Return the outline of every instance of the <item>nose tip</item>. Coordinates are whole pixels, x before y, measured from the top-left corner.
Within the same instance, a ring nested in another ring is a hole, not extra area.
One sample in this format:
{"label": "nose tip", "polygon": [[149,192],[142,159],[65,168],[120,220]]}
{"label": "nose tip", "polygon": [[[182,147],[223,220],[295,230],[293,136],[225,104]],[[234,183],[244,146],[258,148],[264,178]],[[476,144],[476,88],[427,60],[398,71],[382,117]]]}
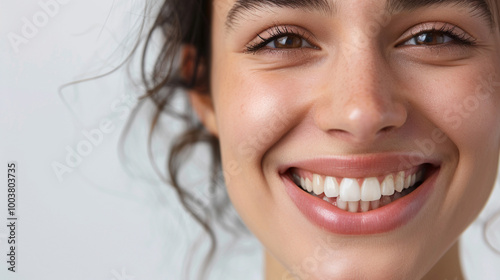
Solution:
{"label": "nose tip", "polygon": [[400,127],[406,122],[406,110],[401,106],[376,106],[376,104],[369,104],[365,101],[363,106],[353,106],[345,112],[345,118],[341,119],[333,130],[342,132],[349,135],[355,142],[360,142],[373,141],[381,134],[387,133]]}
{"label": "nose tip", "polygon": [[387,92],[383,93],[377,92],[366,92],[363,94],[354,94],[347,98],[338,98],[330,97],[328,101],[322,100],[316,109],[316,125],[322,130],[334,135],[340,135],[345,139],[347,138],[355,143],[372,142],[382,135],[389,133],[403,126],[407,119],[407,110],[403,104],[394,100]]}

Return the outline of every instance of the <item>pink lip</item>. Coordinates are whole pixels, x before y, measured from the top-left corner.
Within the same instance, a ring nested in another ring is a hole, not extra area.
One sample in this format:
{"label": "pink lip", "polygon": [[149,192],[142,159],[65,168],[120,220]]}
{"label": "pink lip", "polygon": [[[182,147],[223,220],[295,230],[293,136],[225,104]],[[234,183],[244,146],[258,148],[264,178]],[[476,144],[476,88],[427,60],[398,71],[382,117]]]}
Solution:
{"label": "pink lip", "polygon": [[437,166],[441,164],[437,159],[429,158],[425,158],[418,155],[410,154],[392,154],[383,154],[360,156],[347,156],[323,157],[292,162],[281,166],[278,171],[281,174],[285,173],[289,168],[295,168],[307,170],[313,173],[343,178],[344,177],[354,178],[371,177],[402,171],[427,163]]}
{"label": "pink lip", "polygon": [[[389,154],[381,156],[323,158],[297,162],[280,168],[281,177],[285,185],[285,190],[300,211],[314,224],[333,233],[354,235],[373,234],[391,231],[404,225],[414,218],[423,207],[433,189],[440,169],[436,167],[419,187],[409,194],[389,204],[374,210],[362,213],[352,213],[342,210],[319,198],[305,192],[297,186],[286,172],[290,168],[295,167],[311,171],[318,174],[356,178],[402,170],[411,166],[400,166],[401,159],[409,160],[407,156]],[[414,158],[411,163],[417,165],[427,163],[437,166],[437,161]]]}

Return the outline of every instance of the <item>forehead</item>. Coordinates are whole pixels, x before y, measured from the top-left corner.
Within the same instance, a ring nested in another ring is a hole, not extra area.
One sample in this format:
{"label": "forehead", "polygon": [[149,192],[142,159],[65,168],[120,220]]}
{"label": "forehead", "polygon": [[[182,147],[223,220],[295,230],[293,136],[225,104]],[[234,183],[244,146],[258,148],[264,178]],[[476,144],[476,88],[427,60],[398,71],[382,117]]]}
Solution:
{"label": "forehead", "polygon": [[[344,4],[348,3],[351,7],[366,4],[365,0],[349,0],[349,3],[345,0],[214,0],[214,9],[218,15],[224,17],[224,21],[227,28],[230,29],[236,25],[241,20],[252,16],[256,11],[268,10],[280,8],[299,9],[334,15]],[[498,17],[498,0],[374,0],[369,3],[377,2],[377,6],[392,14],[405,11],[417,10],[416,9],[438,5],[446,5],[469,9],[474,15],[484,17],[493,25]]]}

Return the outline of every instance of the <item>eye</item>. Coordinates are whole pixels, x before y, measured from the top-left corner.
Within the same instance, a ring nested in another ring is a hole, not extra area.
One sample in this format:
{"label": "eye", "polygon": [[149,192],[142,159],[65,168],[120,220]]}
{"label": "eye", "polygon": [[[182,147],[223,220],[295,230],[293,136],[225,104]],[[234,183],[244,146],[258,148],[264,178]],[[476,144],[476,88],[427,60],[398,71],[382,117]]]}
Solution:
{"label": "eye", "polygon": [[453,41],[455,40],[451,37],[441,33],[435,32],[428,32],[415,36],[403,44],[405,45],[436,45],[448,43]]}
{"label": "eye", "polygon": [[401,45],[406,46],[423,46],[436,47],[442,45],[446,45],[453,44],[465,46],[474,45],[475,39],[466,32],[457,27],[445,23],[442,27],[438,28],[434,26],[425,30],[422,30],[416,33],[412,33],[412,37],[401,44]]}
{"label": "eye", "polygon": [[261,35],[257,35],[256,42],[252,42],[246,46],[246,52],[256,54],[257,52],[266,50],[273,51],[288,51],[306,48],[311,48],[316,49],[317,47],[310,43],[310,35],[306,32],[297,27],[293,26],[275,26],[264,32],[265,33]]}
{"label": "eye", "polygon": [[266,47],[271,48],[291,49],[295,48],[299,48],[308,47],[312,48],[313,46],[304,39],[296,35],[291,34],[291,35],[284,36],[274,39],[267,44]]}

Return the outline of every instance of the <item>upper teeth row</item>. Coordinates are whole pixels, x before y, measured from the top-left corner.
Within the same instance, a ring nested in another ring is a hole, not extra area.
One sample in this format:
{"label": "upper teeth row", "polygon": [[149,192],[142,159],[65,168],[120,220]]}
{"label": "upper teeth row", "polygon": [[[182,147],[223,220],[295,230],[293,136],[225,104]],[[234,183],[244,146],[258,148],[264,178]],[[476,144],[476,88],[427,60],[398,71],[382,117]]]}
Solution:
{"label": "upper teeth row", "polygon": [[312,181],[308,178],[304,178],[293,172],[293,176],[296,182],[305,190],[313,193],[317,195],[324,193],[326,197],[338,197],[343,201],[375,201],[380,199],[382,195],[387,196],[393,195],[395,191],[401,192],[422,179],[422,170],[412,174],[408,173],[405,177],[405,171],[401,171],[394,174],[387,175],[381,183],[376,177],[363,178],[361,186],[356,178],[343,178],[339,186],[337,178],[329,176],[324,176],[316,174],[312,174]]}

